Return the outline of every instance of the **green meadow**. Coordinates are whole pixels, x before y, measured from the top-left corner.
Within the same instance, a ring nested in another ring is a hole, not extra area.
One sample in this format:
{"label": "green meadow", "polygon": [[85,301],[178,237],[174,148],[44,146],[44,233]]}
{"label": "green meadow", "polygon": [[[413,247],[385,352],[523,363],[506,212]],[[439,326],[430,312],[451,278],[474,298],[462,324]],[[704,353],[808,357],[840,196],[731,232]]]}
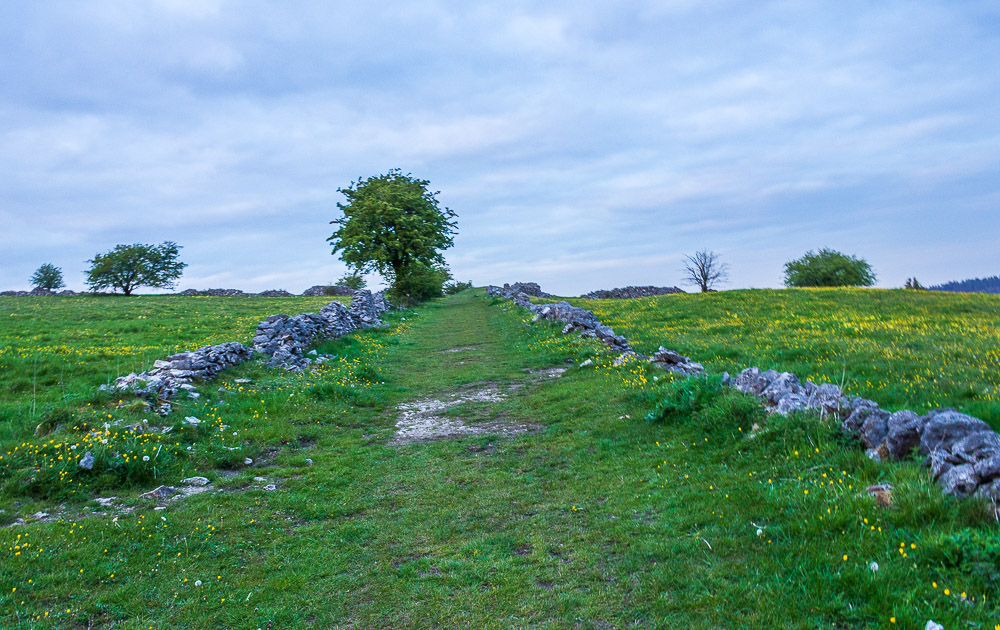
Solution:
{"label": "green meadow", "polygon": [[[543,322],[530,325],[530,314],[475,290],[385,316],[387,325],[321,344],[317,350],[337,358],[300,376],[250,361],[199,386],[200,398],[177,398],[172,414],[161,419],[136,400],[97,389],[170,353],[228,341],[250,342],[257,322],[269,314],[317,311],[329,298],[87,297],[0,300],[0,628],[673,628],[922,628],[930,618],[947,627],[1000,628],[1000,537],[992,508],[980,502],[943,497],[918,462],[877,465],[843,437],[835,423],[810,416],[768,417],[756,400],[722,388],[718,374],[751,365],[791,370],[895,407],[957,406],[996,424],[996,323],[1000,302],[985,297],[878,291],[745,291],[621,301],[582,302],[646,353],[664,344],[706,364],[706,378],[680,379],[636,363],[615,367],[601,346]],[[439,415],[470,430],[465,437],[407,442],[396,432],[402,406],[459,400]],[[145,499],[139,494],[193,476],[209,478],[207,491],[178,499]],[[891,505],[879,505],[864,490],[876,482],[893,485]],[[96,454],[92,472],[77,466],[85,451]],[[652,409],[667,409],[660,421],[644,420]],[[527,429],[477,433],[484,426]]]}
{"label": "green meadow", "polygon": [[952,407],[983,419],[1000,430],[1000,295],[897,290],[839,289],[732,290],[709,294],[684,294],[629,300],[569,300],[576,305],[593,310],[600,319],[628,338],[637,350],[651,355],[660,344],[700,361],[711,371],[735,374],[751,365],[793,372],[803,379],[839,384],[849,394],[869,398],[892,410],[909,409],[922,413],[937,407]]}

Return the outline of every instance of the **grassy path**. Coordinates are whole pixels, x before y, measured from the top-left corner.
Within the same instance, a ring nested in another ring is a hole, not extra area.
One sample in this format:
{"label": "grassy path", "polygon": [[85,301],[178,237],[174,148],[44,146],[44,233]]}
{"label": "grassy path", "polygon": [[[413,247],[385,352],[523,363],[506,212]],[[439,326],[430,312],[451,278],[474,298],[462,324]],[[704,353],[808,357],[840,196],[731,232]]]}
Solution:
{"label": "grassy path", "polygon": [[[634,596],[651,561],[645,551],[635,551],[629,543],[645,525],[635,515],[633,498],[621,496],[622,475],[612,479],[600,463],[600,453],[621,445],[620,423],[614,401],[603,401],[574,387],[572,375],[515,391],[509,399],[484,409],[489,417],[542,425],[541,432],[510,438],[485,436],[377,449],[376,461],[366,479],[368,495],[385,497],[366,512],[373,544],[360,551],[352,577],[357,585],[344,604],[360,625],[561,626],[578,619],[583,627],[624,626],[636,619]],[[509,337],[519,329],[498,325],[496,309],[488,309],[482,299],[464,295],[452,301],[424,308],[390,361],[397,375],[398,399],[451,390],[475,383],[512,383],[526,380],[525,367],[542,367]],[[393,414],[381,414],[377,443],[391,440]],[[485,411],[472,405],[466,417]]]}
{"label": "grassy path", "polygon": [[[525,327],[526,313],[470,292],[389,318],[394,327],[328,343],[320,350],[359,360],[350,378],[335,370],[322,377],[294,377],[246,364],[231,376],[253,378],[246,390],[230,387],[210,399],[179,404],[178,414],[218,415],[228,441],[215,447],[225,457],[233,441],[253,453],[255,464],[243,468],[240,450],[231,469],[200,468],[219,491],[196,495],[156,511],[153,501],[125,501],[130,513],[1,529],[0,628],[327,628],[438,627],[515,628],[922,627],[929,617],[951,627],[962,621],[989,622],[996,610],[988,568],[1000,544],[975,502],[951,502],[929,487],[919,466],[878,467],[844,444],[833,426],[810,418],[766,419],[751,398],[712,391],[710,381],[653,381],[638,389],[633,368],[580,369],[576,365],[599,347],[542,323]],[[503,399],[458,403],[440,413],[451,422],[532,425],[534,432],[511,436],[483,435],[395,445],[399,404],[447,399],[486,388],[503,393]],[[894,484],[896,507],[879,509],[862,489],[875,481]],[[664,399],[678,410],[662,422],[643,421],[643,415]],[[980,551],[957,560],[946,554],[958,543]],[[539,377],[537,369],[569,367],[561,378]],[[975,605],[956,600],[966,590]]]}

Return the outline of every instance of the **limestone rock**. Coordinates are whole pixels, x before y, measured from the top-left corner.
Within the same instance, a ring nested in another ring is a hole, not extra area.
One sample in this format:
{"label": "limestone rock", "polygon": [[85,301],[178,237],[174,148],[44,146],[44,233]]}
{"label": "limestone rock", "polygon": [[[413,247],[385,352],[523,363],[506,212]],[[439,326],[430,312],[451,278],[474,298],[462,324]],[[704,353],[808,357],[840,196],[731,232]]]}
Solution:
{"label": "limestone rock", "polygon": [[887,428],[886,445],[890,456],[896,460],[901,460],[909,456],[915,448],[919,446],[922,432],[927,421],[926,417],[921,417],[908,409],[891,414],[887,420]]}
{"label": "limestone rock", "polygon": [[1000,454],[993,454],[992,456],[978,461],[974,464],[974,470],[983,482],[989,481],[1000,478]]}
{"label": "limestone rock", "polygon": [[941,476],[938,481],[944,493],[950,495],[962,497],[970,495],[976,491],[979,484],[979,477],[975,474],[974,467],[970,464],[964,464],[950,469]]}
{"label": "limestone rock", "polygon": [[841,425],[841,429],[849,435],[859,438],[867,449],[875,448],[884,441],[888,433],[888,420],[890,416],[889,412],[878,407],[877,403],[863,399],[856,399],[852,404],[851,412]]}
{"label": "limestone rock", "polygon": [[149,499],[160,500],[168,498],[177,492],[175,488],[168,486],[162,485],[147,493],[139,494],[140,498],[145,498]]}
{"label": "limestone rock", "polygon": [[668,371],[688,375],[694,375],[704,372],[704,368],[700,363],[694,362],[689,358],[678,353],[660,346],[658,350],[649,360],[655,366],[660,367]]}
{"label": "limestone rock", "polygon": [[956,463],[970,463],[975,464],[981,461],[989,460],[993,457],[1000,455],[1000,436],[991,429],[980,431],[972,433],[952,444],[950,451],[950,459]]}
{"label": "limestone rock", "polygon": [[938,449],[950,450],[952,445],[966,436],[983,431],[991,431],[990,427],[983,421],[950,409],[937,409],[929,412],[927,422],[921,435],[920,446],[920,453],[927,454]]}
{"label": "limestone rock", "polygon": [[92,470],[95,462],[95,458],[91,451],[86,451],[82,458],[79,460],[78,465],[81,469],[88,470]]}

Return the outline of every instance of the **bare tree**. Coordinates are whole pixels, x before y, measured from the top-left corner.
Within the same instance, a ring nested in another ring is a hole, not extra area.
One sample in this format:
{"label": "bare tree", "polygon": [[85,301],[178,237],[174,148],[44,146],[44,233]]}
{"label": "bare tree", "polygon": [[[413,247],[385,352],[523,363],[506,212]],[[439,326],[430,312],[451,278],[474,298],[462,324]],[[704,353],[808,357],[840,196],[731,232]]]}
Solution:
{"label": "bare tree", "polygon": [[707,250],[697,251],[693,256],[685,256],[686,261],[684,269],[684,281],[689,284],[697,286],[704,292],[708,292],[714,290],[715,285],[728,281],[728,265],[720,261],[718,254]]}

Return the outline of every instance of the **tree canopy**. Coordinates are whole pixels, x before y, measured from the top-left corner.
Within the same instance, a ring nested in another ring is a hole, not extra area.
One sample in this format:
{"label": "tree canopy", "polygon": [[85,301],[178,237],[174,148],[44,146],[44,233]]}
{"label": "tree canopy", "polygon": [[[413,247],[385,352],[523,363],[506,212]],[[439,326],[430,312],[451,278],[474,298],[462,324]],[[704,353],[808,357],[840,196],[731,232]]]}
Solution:
{"label": "tree canopy", "polygon": [[50,263],[44,263],[37,269],[31,277],[30,281],[34,287],[51,290],[57,289],[65,286],[63,279],[61,268],[57,267]]}
{"label": "tree canopy", "polygon": [[178,260],[180,246],[168,240],[158,245],[138,244],[118,244],[114,249],[102,254],[98,254],[90,261],[92,267],[86,271],[87,283],[93,291],[111,288],[115,290],[121,289],[125,295],[130,295],[137,288],[141,286],[161,288],[172,288],[175,280],[179,278],[187,265]]}
{"label": "tree canopy", "polygon": [[437,192],[428,192],[429,181],[415,178],[394,168],[385,174],[354,182],[347,188],[338,189],[347,199],[347,204],[337,203],[344,216],[331,222],[340,227],[327,239],[333,246],[333,254],[340,252],[341,259],[359,273],[375,270],[397,285],[410,271],[423,277],[427,269],[444,265],[442,250],[453,246],[453,236],[457,231],[454,219],[458,216],[452,210],[440,207],[436,198]]}
{"label": "tree canopy", "polygon": [[785,263],[785,285],[789,287],[832,287],[855,286],[871,286],[875,283],[876,277],[869,263],[854,256],[849,256],[834,250],[824,248],[815,253],[810,250],[801,258]]}

